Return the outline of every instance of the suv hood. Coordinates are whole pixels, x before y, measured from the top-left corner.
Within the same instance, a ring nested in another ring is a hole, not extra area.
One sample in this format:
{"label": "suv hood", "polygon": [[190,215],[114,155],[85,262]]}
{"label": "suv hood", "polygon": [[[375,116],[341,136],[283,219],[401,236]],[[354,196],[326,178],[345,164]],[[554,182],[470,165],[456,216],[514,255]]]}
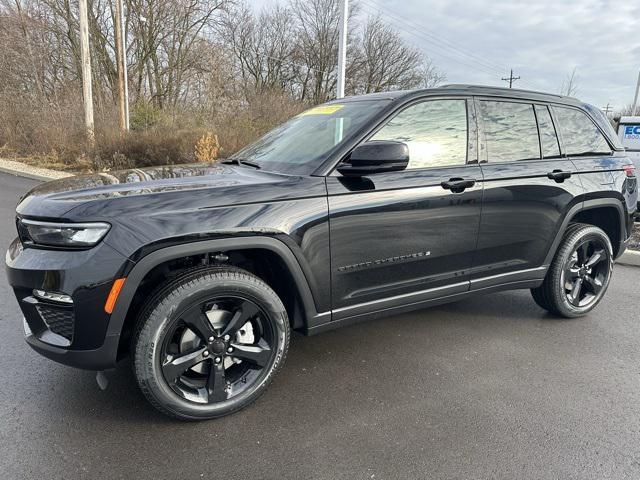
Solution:
{"label": "suv hood", "polygon": [[[134,169],[70,177],[49,182],[36,186],[23,197],[17,207],[18,215],[43,218],[60,218],[68,214],[70,220],[76,220],[76,213],[82,217],[90,215],[106,218],[122,214],[124,209],[135,208],[168,209],[175,210],[179,201],[184,208],[188,199],[188,208],[204,208],[242,203],[273,200],[279,197],[290,199],[298,194],[302,196],[313,196],[323,193],[313,188],[294,188],[300,182],[305,183],[304,178],[255,170],[250,167],[241,167],[219,164],[214,165],[195,164]],[[185,197],[185,191],[193,192]],[[317,177],[313,183],[317,185]]]}

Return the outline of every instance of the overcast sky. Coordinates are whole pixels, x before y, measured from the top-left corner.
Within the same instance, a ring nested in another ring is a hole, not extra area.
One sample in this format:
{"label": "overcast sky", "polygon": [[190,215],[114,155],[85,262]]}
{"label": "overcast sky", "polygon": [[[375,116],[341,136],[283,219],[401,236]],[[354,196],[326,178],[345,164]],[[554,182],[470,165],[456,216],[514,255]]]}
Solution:
{"label": "overcast sky", "polygon": [[[467,0],[463,2],[444,0],[359,0],[361,16],[379,13],[389,22],[401,30],[407,41],[419,46],[447,76],[447,83],[472,83],[498,85],[506,85],[499,77],[509,77],[509,69],[514,68],[514,75],[523,77],[513,86],[559,93],[564,78],[576,67],[578,88],[576,97],[602,108],[609,103],[616,109],[632,102],[640,63],[640,0],[532,0],[527,2],[502,0]],[[257,9],[284,0],[252,0]]]}

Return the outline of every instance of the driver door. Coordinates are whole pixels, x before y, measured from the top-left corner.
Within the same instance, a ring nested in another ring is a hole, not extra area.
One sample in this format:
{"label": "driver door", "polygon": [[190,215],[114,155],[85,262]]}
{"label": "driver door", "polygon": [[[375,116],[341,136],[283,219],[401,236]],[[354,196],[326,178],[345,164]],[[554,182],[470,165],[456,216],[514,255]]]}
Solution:
{"label": "driver door", "polygon": [[[468,112],[474,107],[468,99],[447,97],[419,101],[406,106],[367,140],[391,140],[405,142],[409,148],[409,166],[403,171],[380,173],[358,178],[344,177],[337,172],[327,178],[330,232],[333,312],[335,320],[467,291],[469,287],[469,270],[472,265],[478,235],[482,194],[482,173],[477,161],[476,123]],[[476,180],[473,186],[455,192],[444,187],[441,183],[460,178]]]}

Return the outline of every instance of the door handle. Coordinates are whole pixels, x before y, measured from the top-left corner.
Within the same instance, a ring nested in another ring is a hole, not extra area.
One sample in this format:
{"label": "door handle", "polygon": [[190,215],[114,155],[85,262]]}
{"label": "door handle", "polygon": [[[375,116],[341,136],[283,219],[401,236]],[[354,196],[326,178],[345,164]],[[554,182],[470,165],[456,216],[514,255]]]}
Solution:
{"label": "door handle", "polygon": [[457,177],[456,178],[452,178],[447,181],[442,181],[441,184],[442,188],[446,190],[450,190],[454,193],[459,193],[463,192],[466,188],[470,188],[474,186],[477,180],[473,179],[469,179]]}
{"label": "door handle", "polygon": [[547,173],[547,177],[550,179],[554,180],[558,183],[562,183],[566,179],[571,177],[572,173],[568,171],[564,171],[557,169],[551,172]]}

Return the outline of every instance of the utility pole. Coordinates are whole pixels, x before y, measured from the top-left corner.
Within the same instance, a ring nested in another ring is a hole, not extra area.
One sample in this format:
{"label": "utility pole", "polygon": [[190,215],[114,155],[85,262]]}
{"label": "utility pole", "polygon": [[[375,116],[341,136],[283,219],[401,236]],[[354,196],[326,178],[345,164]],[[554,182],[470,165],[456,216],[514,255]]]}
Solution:
{"label": "utility pole", "polygon": [[85,126],[88,143],[92,148],[95,144],[92,85],[91,63],[90,59],[88,25],[88,15],[87,0],[79,0],[80,47],[81,53],[81,63]]}
{"label": "utility pole", "polygon": [[345,90],[346,53],[347,44],[348,0],[340,0],[339,9],[340,7],[339,36],[338,52],[337,75],[338,75],[337,82],[337,98],[343,98]]}
{"label": "utility pole", "polygon": [[612,110],[610,106],[610,103],[607,103],[606,108],[605,106],[602,110],[605,115],[606,116],[610,115],[609,114]]}
{"label": "utility pole", "polygon": [[516,77],[513,76],[513,71],[511,68],[510,75],[510,76],[506,78],[504,77],[501,79],[504,81],[508,81],[509,83],[509,88],[513,88],[512,87],[513,82],[520,79],[520,76]]}
{"label": "utility pole", "polygon": [[116,57],[118,80],[119,126],[122,133],[129,129],[128,106],[128,94],[126,58],[125,34],[124,29],[122,0],[116,0],[115,5],[114,19],[115,31]]}
{"label": "utility pole", "polygon": [[640,89],[640,70],[638,76],[638,77],[635,94],[632,108],[631,113],[632,116],[636,114],[636,111]]}

